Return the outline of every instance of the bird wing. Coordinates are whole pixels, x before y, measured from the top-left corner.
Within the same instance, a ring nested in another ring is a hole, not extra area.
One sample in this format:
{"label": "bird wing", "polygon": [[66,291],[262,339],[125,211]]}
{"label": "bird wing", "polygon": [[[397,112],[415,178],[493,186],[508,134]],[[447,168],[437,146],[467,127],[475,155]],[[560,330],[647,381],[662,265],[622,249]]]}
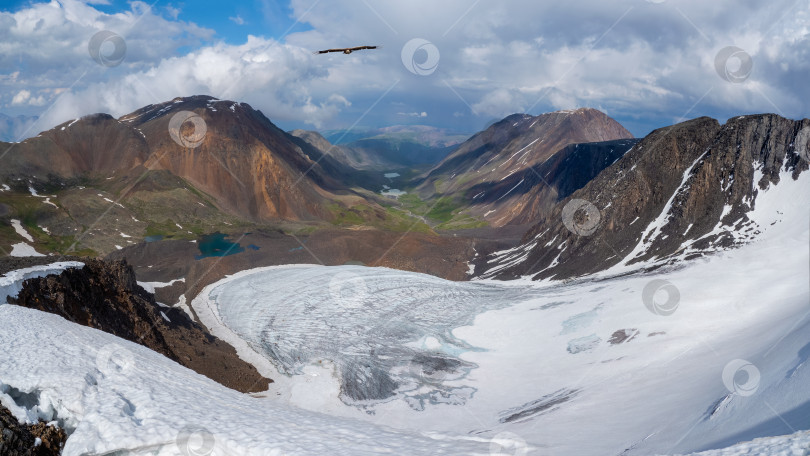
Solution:
{"label": "bird wing", "polygon": [[338,52],[355,51],[369,49],[377,49],[381,46],[357,46],[359,47],[348,48],[330,49],[318,51],[314,52],[314,54],[322,54]]}
{"label": "bird wing", "polygon": [[347,49],[343,48],[341,49],[330,49],[318,51],[317,50],[316,54],[323,54],[335,52],[343,52]]}

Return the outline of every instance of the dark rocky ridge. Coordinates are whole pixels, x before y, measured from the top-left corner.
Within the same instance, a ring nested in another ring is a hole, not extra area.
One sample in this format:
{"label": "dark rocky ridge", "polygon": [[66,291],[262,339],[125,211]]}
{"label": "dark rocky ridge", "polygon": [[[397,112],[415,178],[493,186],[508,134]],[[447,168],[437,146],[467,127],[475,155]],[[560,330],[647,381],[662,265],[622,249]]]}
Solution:
{"label": "dark rocky ridge", "polygon": [[153,296],[137,285],[133,269],[124,261],[105,261],[93,259],[83,259],[85,266],[80,269],[67,269],[60,274],[26,280],[20,293],[11,303],[59,315],[72,322],[98,329],[147,347],[177,362],[230,388],[243,392],[254,392],[265,391],[271,381],[261,376],[253,366],[241,360],[232,347],[208,333],[202,326],[193,321],[180,309],[158,306]]}
{"label": "dark rocky ridge", "polygon": [[[4,407],[0,404],[0,456],[45,456],[60,455],[67,438],[65,431],[53,426],[49,426],[43,422],[31,425],[27,424],[22,424]],[[40,444],[35,446],[36,438],[41,440]]]}
{"label": "dark rocky ridge", "polygon": [[[704,117],[654,131],[616,163],[606,169],[584,187],[559,203],[523,236],[521,254],[529,253],[525,259],[487,275],[505,280],[532,274],[534,279],[549,278],[564,279],[604,270],[624,260],[639,243],[646,228],[662,213],[671,198],[672,203],[662,228],[649,236],[642,251],[630,260],[630,264],[651,259],[665,261],[683,251],[683,245],[705,252],[738,245],[756,234],[756,228],[745,214],[754,208],[759,189],[778,184],[781,171],[789,171],[794,179],[809,167],[796,150],[796,137],[802,129],[810,127],[810,120],[794,121],[770,114],[732,118],[722,127],[716,120]],[[591,202],[599,211],[599,226],[591,236],[580,236],[567,229],[562,221],[563,207],[574,198]],[[516,254],[511,257],[480,259],[476,272],[480,274],[516,258]],[[708,236],[718,225],[724,228],[719,235]],[[755,166],[763,175],[754,183]],[[721,220],[726,205],[731,208]],[[557,264],[551,264],[559,254]]]}
{"label": "dark rocky ridge", "polygon": [[507,209],[509,225],[520,225],[534,222],[550,211],[554,205],[588,183],[604,169],[617,161],[639,141],[639,139],[622,139],[618,140],[575,144],[566,146],[541,163],[513,174],[497,182],[483,182],[472,187],[466,194],[467,198],[473,201],[472,211],[485,213],[493,206],[496,210],[499,198],[508,193],[507,205],[520,210]]}

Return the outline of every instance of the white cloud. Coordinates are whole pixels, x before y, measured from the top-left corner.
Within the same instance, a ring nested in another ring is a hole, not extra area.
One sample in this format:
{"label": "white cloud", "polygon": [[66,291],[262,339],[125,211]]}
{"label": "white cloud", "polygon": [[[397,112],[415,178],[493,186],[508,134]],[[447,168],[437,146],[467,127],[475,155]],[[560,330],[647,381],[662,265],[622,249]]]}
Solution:
{"label": "white cloud", "polygon": [[[686,0],[658,4],[637,0],[581,0],[571,6],[526,0],[477,3],[467,0],[393,2],[344,0],[291,0],[292,15],[311,25],[312,30],[292,34],[280,43],[268,38],[250,37],[241,45],[207,42],[213,32],[179,20],[168,20],[148,10],[146,3],[133,2],[132,10],[108,16],[77,0],[66,0],[61,3],[37,4],[15,13],[0,13],[0,32],[5,36],[0,51],[0,66],[20,74],[0,75],[1,103],[29,106],[32,101],[55,104],[42,121],[43,128],[89,112],[106,111],[119,116],[146,104],[191,94],[205,94],[248,102],[276,120],[319,127],[346,127],[364,115],[363,123],[393,124],[404,115],[431,113],[431,120],[460,128],[481,126],[482,121],[527,110],[531,113],[582,106],[600,107],[643,128],[705,114],[720,117],[751,112],[776,111],[792,117],[808,116],[805,101],[810,95],[805,76],[810,73],[810,0],[778,0],[768,3],[728,0]],[[87,42],[96,30],[114,30],[126,39],[127,55],[122,65],[111,69],[97,65],[88,57]],[[725,82],[715,73],[714,58],[721,48],[733,44],[743,48],[754,58],[754,72],[743,85]],[[411,38],[425,38],[442,52],[438,70],[429,76],[415,76],[403,66],[399,50]],[[311,55],[317,49],[368,44],[381,45],[382,49],[345,54]],[[262,14],[276,16],[288,13],[275,2],[263,1]],[[26,101],[16,100],[22,89],[30,91]],[[175,54],[182,45],[194,50],[184,55]],[[55,89],[72,87],[59,95]],[[22,55],[27,65],[18,65]]]}
{"label": "white cloud", "polygon": [[221,98],[244,100],[263,110],[270,118],[279,116],[318,126],[352,104],[345,96],[335,93],[316,99],[307,88],[309,80],[328,77],[328,73],[314,64],[315,57],[303,49],[251,36],[245,45],[232,46],[221,43],[195,51],[185,56],[165,59],[150,69],[130,73],[112,81],[94,84],[83,90],[65,93],[47,114],[43,122],[49,124],[59,123],[59,119],[72,118],[89,112],[104,111],[119,116],[132,111],[143,105],[167,100],[177,96],[208,94]]}
{"label": "white cloud", "polygon": [[26,103],[30,97],[31,94],[30,91],[23,89],[18,92],[13,98],[11,102],[12,105],[21,105]]}
{"label": "white cloud", "polygon": [[234,16],[227,18],[231,21],[237,24],[238,25],[244,25],[245,23],[244,19],[239,15],[235,16]]}

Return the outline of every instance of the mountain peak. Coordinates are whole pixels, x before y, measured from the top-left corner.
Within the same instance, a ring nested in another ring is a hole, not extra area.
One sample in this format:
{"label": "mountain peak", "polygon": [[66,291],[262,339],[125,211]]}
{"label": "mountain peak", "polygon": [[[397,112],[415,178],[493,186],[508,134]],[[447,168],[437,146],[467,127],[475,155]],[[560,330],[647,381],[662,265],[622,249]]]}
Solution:
{"label": "mountain peak", "polygon": [[[535,116],[527,114],[512,114],[469,139],[429,172],[420,185],[420,194],[427,196],[435,192],[455,199],[468,208],[468,213],[495,226],[517,223],[525,223],[541,212],[556,196],[550,195],[547,201],[537,197],[538,188],[549,185],[542,181],[560,170],[546,169],[544,178],[538,179],[538,167],[547,162],[555,154],[572,144],[601,142],[634,138],[632,134],[616,121],[602,112],[592,108],[581,108],[576,110],[551,112]],[[622,144],[613,144],[588,149],[603,159],[597,162],[581,162],[589,177],[614,161],[617,154],[622,154],[628,149]]]}
{"label": "mountain peak", "polygon": [[171,100],[160,103],[147,105],[133,112],[120,117],[118,121],[136,124],[142,124],[171,113],[175,113],[181,111],[193,111],[206,109],[211,112],[216,112],[221,109],[236,112],[237,108],[251,111],[255,111],[250,105],[243,103],[230,100],[223,100],[207,95],[195,95],[187,97],[177,97]]}

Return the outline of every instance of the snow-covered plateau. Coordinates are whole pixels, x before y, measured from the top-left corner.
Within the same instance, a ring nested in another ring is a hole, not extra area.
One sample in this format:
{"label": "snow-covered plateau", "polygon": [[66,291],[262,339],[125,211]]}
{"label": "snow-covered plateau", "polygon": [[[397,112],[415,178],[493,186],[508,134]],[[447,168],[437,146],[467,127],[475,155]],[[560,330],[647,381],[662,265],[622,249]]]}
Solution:
{"label": "snow-covered plateau", "polygon": [[806,174],[798,181],[786,180],[762,193],[750,218],[767,229],[748,245],[646,273],[621,268],[570,282],[491,281],[449,282],[430,276],[381,268],[296,265],[247,270],[208,286],[190,305],[212,333],[234,345],[241,356],[276,381],[265,394],[246,395],[229,390],[145,348],[93,329],[70,324],[60,317],[10,305],[0,305],[0,401],[22,421],[55,420],[71,432],[63,454],[262,454],[555,455],[745,454],[810,455],[810,307],[810,181]]}

